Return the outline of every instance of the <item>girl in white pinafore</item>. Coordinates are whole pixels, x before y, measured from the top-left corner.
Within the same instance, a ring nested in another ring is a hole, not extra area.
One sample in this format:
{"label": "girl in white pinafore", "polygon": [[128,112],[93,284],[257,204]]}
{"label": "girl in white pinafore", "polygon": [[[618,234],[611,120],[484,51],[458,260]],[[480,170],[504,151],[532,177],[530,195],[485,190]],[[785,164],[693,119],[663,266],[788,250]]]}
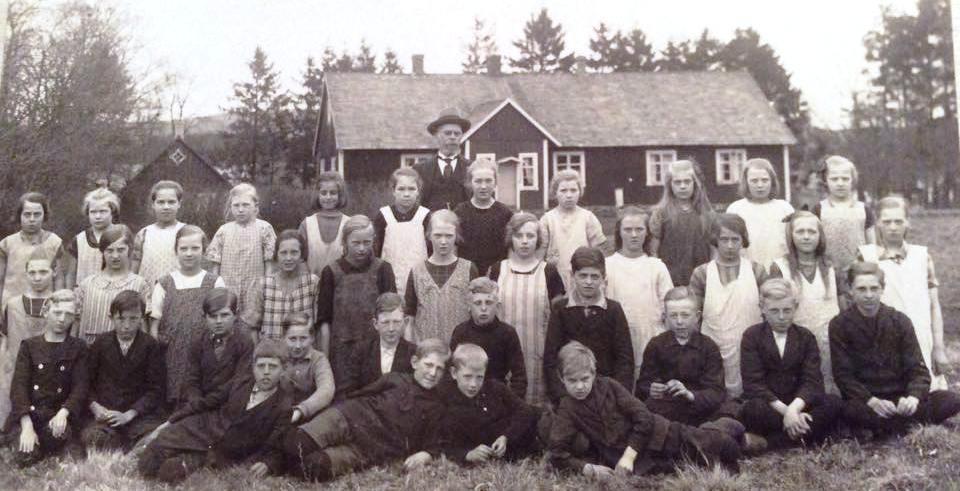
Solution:
{"label": "girl in white pinafore", "polygon": [[[870,244],[859,247],[862,260],[878,263],[885,276],[885,284],[881,302],[907,315],[913,325],[920,349],[931,376],[930,391],[947,389],[947,383],[944,375],[935,372],[933,353],[935,349],[943,350],[942,331],[942,315],[939,311],[939,301],[933,298],[932,293],[936,291],[936,286],[931,284],[931,261],[926,247],[907,243],[904,239],[909,225],[906,215],[906,203],[899,197],[882,198],[878,204],[878,224],[880,240],[883,245]],[[889,218],[895,214],[902,220],[901,229],[893,231],[883,218]],[[940,322],[939,327],[934,324],[935,310]]]}
{"label": "girl in white pinafore", "polygon": [[739,193],[743,198],[730,204],[725,212],[740,215],[745,221],[751,241],[751,246],[745,250],[746,257],[766,268],[775,260],[787,253],[784,218],[794,212],[793,207],[784,200],[776,198],[780,190],[779,178],[768,159],[754,158],[746,161],[740,173]]}
{"label": "girl in white pinafore", "polygon": [[311,273],[321,277],[323,268],[343,256],[342,237],[342,230],[348,218],[342,211],[347,205],[346,187],[342,176],[336,172],[323,172],[317,178],[318,187],[315,205],[320,211],[307,217],[300,223],[298,231],[305,240],[307,249],[306,254],[308,267]]}
{"label": "girl in white pinafore", "polygon": [[800,291],[799,301],[793,323],[806,328],[816,336],[821,358],[821,369],[826,392],[830,394],[841,395],[833,379],[828,330],[829,323],[840,311],[840,303],[835,269],[827,261],[825,255],[826,241],[820,221],[812,212],[800,211],[793,214],[787,224],[786,235],[788,239],[788,255],[774,261],[770,268],[769,277],[780,277],[789,279],[795,283]]}
{"label": "girl in white pinafore", "polygon": [[875,243],[874,216],[856,196],[856,188],[858,177],[857,169],[850,160],[840,156],[832,156],[827,158],[822,172],[829,196],[814,207],[813,212],[820,218],[826,237],[826,254],[837,271],[842,275],[856,259],[858,246]]}
{"label": "girl in white pinafore", "polygon": [[414,266],[421,263],[427,259],[427,253],[425,239],[425,230],[423,224],[430,211],[424,207],[419,207],[412,219],[405,222],[398,222],[389,206],[384,206],[379,211],[387,222],[383,240],[383,247],[381,258],[393,266],[397,287],[397,293],[403,297],[408,276]]}
{"label": "girl in white pinafore", "polygon": [[741,249],[749,246],[749,239],[744,221],[737,215],[725,213],[717,216],[711,228],[711,241],[717,249],[717,258],[694,269],[689,287],[703,299],[701,333],[715,341],[723,358],[726,388],[730,397],[738,397],[742,392],[742,382],[740,368],[740,345],[743,332],[749,327],[763,321],[759,305],[759,285],[765,275],[764,268],[740,256]]}

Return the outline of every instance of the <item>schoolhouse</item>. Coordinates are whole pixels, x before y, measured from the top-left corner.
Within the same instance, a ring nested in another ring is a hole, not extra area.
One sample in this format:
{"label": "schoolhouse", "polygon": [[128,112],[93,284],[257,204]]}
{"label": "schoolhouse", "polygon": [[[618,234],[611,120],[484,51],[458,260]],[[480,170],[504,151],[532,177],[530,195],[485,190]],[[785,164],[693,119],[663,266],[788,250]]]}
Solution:
{"label": "schoolhouse", "polygon": [[395,167],[411,165],[437,150],[424,126],[444,109],[454,107],[473,124],[463,137],[462,152],[470,159],[491,159],[499,164],[498,200],[519,209],[549,208],[549,180],[558,170],[569,169],[579,172],[585,187],[582,205],[609,205],[626,203],[655,204],[662,194],[663,164],[672,160],[692,158],[702,165],[706,189],[715,203],[728,203],[736,200],[740,165],[749,158],[767,158],[779,172],[783,190],[790,190],[790,147],[797,141],[748,72],[695,72],[585,73],[583,69],[561,74],[501,74],[498,57],[488,60],[488,74],[424,74],[422,57],[415,56],[413,74],[325,73],[313,154],[321,169],[341,171],[347,181],[370,180],[385,183]]}

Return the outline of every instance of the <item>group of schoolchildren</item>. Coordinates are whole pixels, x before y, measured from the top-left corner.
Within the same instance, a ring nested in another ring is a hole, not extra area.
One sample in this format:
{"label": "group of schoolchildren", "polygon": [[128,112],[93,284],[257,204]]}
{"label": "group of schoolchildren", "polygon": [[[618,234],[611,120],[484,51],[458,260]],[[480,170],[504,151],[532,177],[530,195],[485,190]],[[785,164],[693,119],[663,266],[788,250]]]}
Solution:
{"label": "group of schoolchildren", "polygon": [[209,241],[202,229],[177,221],[185,192],[175,181],[159,181],[149,195],[157,221],[134,234],[120,222],[119,199],[106,188],[89,192],[82,205],[91,226],[66,243],[42,227],[51,214],[44,194],[23,194],[17,214],[22,229],[0,241],[0,282],[3,304],[0,380],[0,408],[18,465],[27,466],[58,452],[80,457],[88,447],[133,450],[143,476],[178,483],[196,469],[244,464],[256,476],[284,473],[322,481],[369,466],[402,460],[408,469],[442,456],[466,466],[545,453],[554,467],[603,480],[614,473],[667,472],[684,460],[738,469],[740,455],[769,448],[818,444],[842,432],[863,439],[901,434],[915,422],[938,423],[960,411],[960,396],[946,390],[942,317],[933,262],[925,248],[905,242],[909,224],[906,202],[896,196],[879,200],[877,218],[856,197],[857,168],[844,157],[828,157],[821,174],[829,195],[810,210],[796,210],[779,198],[776,172],[764,158],[746,161],[739,176],[742,199],[715,214],[694,161],[677,161],[666,165],[663,200],[649,213],[632,206],[622,209],[615,228],[616,253],[606,258],[599,248],[607,241],[597,216],[578,205],[584,187],[577,171],[557,171],[549,186],[558,205],[539,218],[527,212],[514,213],[495,199],[497,164],[463,159],[457,146],[468,121],[442,118],[428,127],[441,149],[434,159],[392,173],[393,205],[381,207],[376,217],[346,216],[347,186],[338,173],[320,174],[314,213],[279,235],[259,215],[259,195],[249,183],[235,186],[228,195],[227,221]]}

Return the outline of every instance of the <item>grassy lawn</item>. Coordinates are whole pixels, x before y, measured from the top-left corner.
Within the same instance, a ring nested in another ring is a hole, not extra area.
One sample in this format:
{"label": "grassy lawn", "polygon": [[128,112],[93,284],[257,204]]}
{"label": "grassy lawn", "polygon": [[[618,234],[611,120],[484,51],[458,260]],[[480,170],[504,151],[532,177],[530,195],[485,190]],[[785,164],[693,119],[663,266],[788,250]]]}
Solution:
{"label": "grassy lawn", "polygon": [[[920,428],[904,438],[882,444],[860,445],[850,440],[811,451],[792,450],[744,460],[739,476],[731,476],[718,471],[683,467],[673,476],[622,478],[608,484],[609,489],[657,488],[683,490],[826,489],[863,490],[888,489],[960,489],[960,417],[943,426]],[[544,461],[531,459],[518,464],[492,465],[474,469],[462,469],[446,461],[407,475],[398,465],[383,467],[344,477],[334,483],[308,484],[285,478],[270,478],[256,482],[242,468],[216,474],[205,471],[193,475],[184,484],[184,488],[202,490],[229,489],[248,491],[288,489],[412,489],[420,491],[443,489],[577,490],[596,487],[592,483],[579,477],[560,476],[551,471]],[[0,454],[0,489],[58,490],[89,489],[155,489],[160,487],[138,479],[132,458],[114,453],[92,453],[86,461],[52,460],[26,471],[18,471],[11,466],[9,451],[3,450]],[[952,389],[960,389],[960,265],[956,242],[960,235],[960,214],[914,217],[912,237],[917,242],[929,245],[937,264],[937,272],[941,283],[940,298],[943,305],[949,355],[955,364],[948,376]],[[612,223],[608,217],[602,216],[607,233],[611,233]]]}

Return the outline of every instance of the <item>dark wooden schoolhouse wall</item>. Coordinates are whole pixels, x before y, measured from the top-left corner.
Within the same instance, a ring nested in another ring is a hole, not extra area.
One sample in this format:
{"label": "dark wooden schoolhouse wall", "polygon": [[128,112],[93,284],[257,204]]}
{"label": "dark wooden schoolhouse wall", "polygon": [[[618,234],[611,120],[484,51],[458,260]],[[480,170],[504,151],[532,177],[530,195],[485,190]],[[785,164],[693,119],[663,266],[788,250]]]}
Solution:
{"label": "dark wooden schoolhouse wall", "polygon": [[[471,158],[475,159],[477,154],[494,153],[498,161],[508,157],[517,157],[521,153],[536,153],[538,157],[538,166],[541,170],[542,175],[543,141],[546,136],[518,111],[513,106],[508,104],[470,137]],[[542,208],[542,190],[547,182],[541,174],[540,179],[540,190],[521,190],[519,206],[521,209]]]}
{"label": "dark wooden schoolhouse wall", "polygon": [[211,238],[219,225],[223,223],[226,198],[230,187],[229,183],[213,169],[202,161],[191,151],[184,150],[187,158],[177,166],[168,156],[177,148],[172,146],[127,183],[121,194],[121,214],[123,223],[127,224],[134,232],[154,221],[150,192],[151,187],[159,180],[173,180],[183,185],[184,193],[179,216],[180,221],[201,226]]}

